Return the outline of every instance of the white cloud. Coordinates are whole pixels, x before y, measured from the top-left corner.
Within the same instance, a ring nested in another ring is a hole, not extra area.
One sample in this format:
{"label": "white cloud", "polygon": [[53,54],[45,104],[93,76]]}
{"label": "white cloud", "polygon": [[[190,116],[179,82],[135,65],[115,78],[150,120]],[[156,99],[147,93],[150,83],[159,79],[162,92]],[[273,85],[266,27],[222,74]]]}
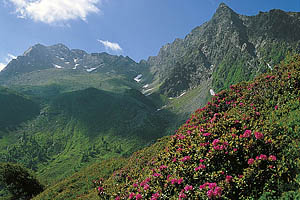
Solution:
{"label": "white cloud", "polygon": [[50,24],[69,21],[67,20],[81,19],[85,21],[88,14],[93,13],[99,13],[100,11],[97,6],[101,3],[101,0],[9,0],[15,7],[17,13],[19,18],[30,18],[34,20],[34,21],[38,21]]}
{"label": "white cloud", "polygon": [[98,40],[98,41],[104,45],[106,49],[109,49],[115,51],[122,51],[122,49],[118,43],[113,43],[108,41]]}
{"label": "white cloud", "polygon": [[0,63],[0,71],[2,71],[12,59],[16,59],[17,57],[11,54],[7,54],[7,56],[4,60],[4,62]]}

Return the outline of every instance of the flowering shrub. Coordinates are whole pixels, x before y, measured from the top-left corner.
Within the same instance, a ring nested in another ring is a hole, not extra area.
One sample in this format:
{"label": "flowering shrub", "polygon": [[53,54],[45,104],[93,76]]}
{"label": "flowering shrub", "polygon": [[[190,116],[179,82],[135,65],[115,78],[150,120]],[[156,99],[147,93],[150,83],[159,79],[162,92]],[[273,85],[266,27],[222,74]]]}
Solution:
{"label": "flowering shrub", "polygon": [[[136,165],[126,171],[126,177],[116,191],[110,193],[111,197],[122,199],[245,199],[249,198],[257,199],[264,194],[270,194],[274,197],[279,197],[283,192],[297,188],[296,176],[299,172],[299,163],[300,153],[299,149],[300,115],[300,56],[295,56],[292,61],[274,69],[271,74],[265,74],[248,83],[243,82],[217,94],[206,106],[197,110],[178,130],[175,135],[171,136],[164,150],[150,160],[141,159],[140,166]],[[115,186],[113,181],[108,181],[105,187],[109,192]],[[136,154],[131,160],[139,159]]]}

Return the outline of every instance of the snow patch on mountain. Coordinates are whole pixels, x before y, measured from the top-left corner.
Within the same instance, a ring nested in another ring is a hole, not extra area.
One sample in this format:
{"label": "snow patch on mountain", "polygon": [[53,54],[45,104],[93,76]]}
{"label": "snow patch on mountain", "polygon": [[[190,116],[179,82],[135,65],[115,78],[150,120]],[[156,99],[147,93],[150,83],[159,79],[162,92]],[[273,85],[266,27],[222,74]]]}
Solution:
{"label": "snow patch on mountain", "polygon": [[59,65],[53,64],[54,67],[58,69],[60,69],[65,68]]}
{"label": "snow patch on mountain", "polygon": [[98,68],[89,68],[91,69],[86,69],[87,72],[91,72],[97,69]]}
{"label": "snow patch on mountain", "polygon": [[142,80],[142,76],[144,75],[140,74],[139,75],[134,78],[134,79],[136,82],[140,82]]}

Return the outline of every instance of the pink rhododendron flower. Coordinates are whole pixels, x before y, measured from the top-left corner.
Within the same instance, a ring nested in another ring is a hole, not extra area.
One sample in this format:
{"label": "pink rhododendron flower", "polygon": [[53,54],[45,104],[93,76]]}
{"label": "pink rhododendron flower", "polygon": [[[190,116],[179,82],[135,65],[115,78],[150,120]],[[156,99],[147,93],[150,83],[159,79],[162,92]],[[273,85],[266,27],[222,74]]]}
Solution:
{"label": "pink rhododendron flower", "polygon": [[263,134],[259,132],[255,132],[254,134],[257,140],[258,139],[261,139],[265,136]]}
{"label": "pink rhododendron flower", "polygon": [[177,183],[180,184],[183,182],[183,179],[181,178],[177,180]]}
{"label": "pink rhododendron flower", "polygon": [[141,188],[142,187],[147,183],[144,181],[142,181],[140,184]]}
{"label": "pink rhododendron flower", "polygon": [[211,133],[203,133],[203,136],[207,137],[211,135]]}
{"label": "pink rhododendron flower", "polygon": [[120,200],[121,199],[118,195],[115,199],[116,200]]}
{"label": "pink rhododendron flower", "polygon": [[154,173],[153,176],[156,177],[158,177],[162,175],[158,173]]}
{"label": "pink rhododendron flower", "polygon": [[177,135],[177,139],[180,140],[184,139],[186,136],[182,134],[178,134],[180,135]]}
{"label": "pink rhododendron flower", "polygon": [[135,193],[132,192],[131,194],[130,192],[129,199],[133,199],[135,197]]}
{"label": "pink rhododendron flower", "polygon": [[184,148],[179,148],[175,151],[182,151],[183,149]]}
{"label": "pink rhododendron flower", "polygon": [[253,158],[249,158],[251,159],[248,159],[248,164],[251,165],[253,164],[255,160]]}
{"label": "pink rhododendron flower", "polygon": [[276,156],[272,155],[270,155],[269,158],[271,161],[276,161],[277,160]]}
{"label": "pink rhododendron flower", "polygon": [[216,150],[221,150],[220,146],[214,146],[213,149]]}
{"label": "pink rhododendron flower", "polygon": [[263,160],[267,160],[267,156],[265,154],[261,154],[259,157],[259,159]]}
{"label": "pink rhododendron flower", "polygon": [[158,197],[159,199],[160,195],[157,191],[157,193],[152,194],[151,200],[157,200]]}
{"label": "pink rhododendron flower", "polygon": [[171,182],[171,184],[175,185],[173,184],[177,183],[177,179],[172,179]]}
{"label": "pink rhododendron flower", "polygon": [[184,162],[190,160],[192,158],[190,156],[186,156],[182,158],[181,161]]}
{"label": "pink rhododendron flower", "polygon": [[229,175],[227,175],[225,181],[228,183],[230,183],[233,177]]}
{"label": "pink rhododendron flower", "polygon": [[213,195],[216,197],[220,197],[222,192],[222,188],[220,187],[215,187],[214,192],[213,190]]}
{"label": "pink rhododendron flower", "polygon": [[137,194],[136,196],[136,200],[138,200],[142,199],[142,195],[141,194]]}
{"label": "pink rhododendron flower", "polygon": [[138,185],[139,184],[135,183],[133,185],[134,188],[138,187]]}
{"label": "pink rhododendron flower", "polygon": [[185,191],[187,192],[191,190],[193,190],[193,186],[191,185],[186,185],[184,188]]}
{"label": "pink rhododendron flower", "polygon": [[212,198],[214,194],[213,195],[213,190],[208,190],[207,193],[208,198],[211,199]]}
{"label": "pink rhododendron flower", "polygon": [[218,185],[215,183],[209,183],[208,187],[209,185],[209,189],[212,189],[216,187]]}
{"label": "pink rhododendron flower", "polygon": [[278,110],[278,105],[275,105],[274,109],[275,107],[275,110]]}
{"label": "pink rhododendron flower", "polygon": [[98,187],[98,192],[103,192],[104,188],[103,190],[103,187]]}
{"label": "pink rhododendron flower", "polygon": [[200,185],[199,188],[201,190],[206,188],[206,185],[204,184],[202,185]]}
{"label": "pink rhododendron flower", "polygon": [[218,139],[214,139],[212,143],[213,146],[215,146],[221,141]]}
{"label": "pink rhododendron flower", "polygon": [[205,165],[201,164],[193,170],[197,171],[201,169],[205,169],[207,167]]}
{"label": "pink rhododendron flower", "polygon": [[244,138],[250,137],[251,135],[251,130],[245,130],[245,131],[243,135]]}
{"label": "pink rhododendron flower", "polygon": [[183,198],[183,199],[187,197],[186,194],[185,194],[182,192],[180,192],[179,197],[179,199]]}
{"label": "pink rhododendron flower", "polygon": [[145,184],[143,189],[146,190],[147,190],[151,187],[147,184]]}

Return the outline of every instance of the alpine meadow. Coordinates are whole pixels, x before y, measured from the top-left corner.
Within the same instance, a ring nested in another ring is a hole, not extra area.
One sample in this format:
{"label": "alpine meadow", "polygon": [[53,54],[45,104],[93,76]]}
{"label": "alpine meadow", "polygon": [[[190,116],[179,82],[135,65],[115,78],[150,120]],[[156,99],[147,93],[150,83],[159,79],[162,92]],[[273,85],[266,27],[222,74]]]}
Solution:
{"label": "alpine meadow", "polygon": [[[237,0],[221,2],[216,0],[181,2],[177,0],[160,2],[161,7],[155,7],[159,2],[134,1],[126,2],[94,0],[50,1],[8,0],[2,2],[0,22],[5,27],[0,55],[5,51],[8,56],[0,65],[0,200],[55,200],[92,199],[116,200],[127,199],[171,200],[216,199],[279,200],[300,199],[300,2],[296,0],[268,3],[247,2],[245,6]],[[200,3],[203,7],[196,16],[204,16],[207,11],[215,10],[181,38],[175,38],[175,31],[183,30],[186,18],[181,21],[174,18],[174,12],[182,10],[179,17],[196,15],[191,9]],[[169,28],[174,42],[163,45],[155,56],[142,59],[142,51],[149,52]],[[25,32],[19,39],[13,38],[12,24]],[[89,42],[91,38],[104,48],[96,53],[89,53],[95,49]],[[264,11],[248,14],[254,10],[260,10],[260,6],[265,6]],[[83,45],[87,50],[72,48]],[[103,39],[119,40],[121,44]],[[137,44],[143,38],[149,42]],[[133,23],[137,24],[136,30],[131,29]],[[122,11],[121,7],[133,10]],[[173,16],[174,21],[166,20]],[[122,18],[125,11],[127,18]],[[93,38],[96,33],[100,38]],[[134,17],[136,13],[141,17]]]}

